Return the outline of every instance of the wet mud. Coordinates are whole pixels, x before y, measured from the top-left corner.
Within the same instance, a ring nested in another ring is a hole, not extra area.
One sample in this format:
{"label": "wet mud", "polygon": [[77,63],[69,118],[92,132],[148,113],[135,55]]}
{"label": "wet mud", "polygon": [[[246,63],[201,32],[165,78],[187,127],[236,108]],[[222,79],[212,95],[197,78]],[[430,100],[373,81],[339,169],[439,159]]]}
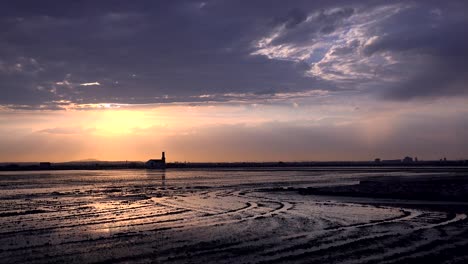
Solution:
{"label": "wet mud", "polygon": [[0,175],[0,258],[2,263],[148,263],[154,262],[175,263],[466,263],[468,257],[468,224],[466,207],[463,203],[444,211],[444,206],[420,205],[399,200],[304,195],[292,190],[297,187],[349,184],[369,176],[369,172],[361,174],[343,172],[326,175],[326,172],[257,172],[243,171],[213,172],[199,171],[149,172],[145,174],[137,171],[110,171],[106,172],[73,172],[36,175],[21,173]]}

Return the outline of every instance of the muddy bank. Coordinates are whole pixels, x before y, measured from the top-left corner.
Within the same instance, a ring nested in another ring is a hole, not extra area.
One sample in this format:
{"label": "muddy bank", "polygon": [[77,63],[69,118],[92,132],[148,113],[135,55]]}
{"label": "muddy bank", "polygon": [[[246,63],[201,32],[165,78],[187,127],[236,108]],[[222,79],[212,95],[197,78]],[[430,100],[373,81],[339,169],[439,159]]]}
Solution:
{"label": "muddy bank", "polygon": [[297,190],[300,194],[331,195],[359,197],[381,198],[438,201],[453,201],[468,202],[468,176],[447,176],[445,177],[378,177],[362,180],[357,184],[353,185],[299,188]]}

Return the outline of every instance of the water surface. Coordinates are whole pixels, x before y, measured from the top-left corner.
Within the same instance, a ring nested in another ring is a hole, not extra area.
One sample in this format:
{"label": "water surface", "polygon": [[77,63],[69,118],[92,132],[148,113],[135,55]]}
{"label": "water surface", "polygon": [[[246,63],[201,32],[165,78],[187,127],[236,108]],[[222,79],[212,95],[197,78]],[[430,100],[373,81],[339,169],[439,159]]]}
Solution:
{"label": "water surface", "polygon": [[[247,169],[135,170],[8,172],[0,172],[0,259],[5,263],[88,262],[118,262],[231,263],[291,262],[340,263],[362,263],[405,262],[431,260],[462,262],[467,258],[461,249],[468,245],[468,231],[465,212],[452,212],[436,209],[410,207],[398,202],[381,203],[373,199],[351,199],[332,197],[304,196],[286,189],[290,187],[303,187],[354,184],[363,179],[376,176],[432,177],[458,174],[429,168],[410,171],[398,168],[251,168]],[[272,188],[285,188],[284,192],[264,191]]]}

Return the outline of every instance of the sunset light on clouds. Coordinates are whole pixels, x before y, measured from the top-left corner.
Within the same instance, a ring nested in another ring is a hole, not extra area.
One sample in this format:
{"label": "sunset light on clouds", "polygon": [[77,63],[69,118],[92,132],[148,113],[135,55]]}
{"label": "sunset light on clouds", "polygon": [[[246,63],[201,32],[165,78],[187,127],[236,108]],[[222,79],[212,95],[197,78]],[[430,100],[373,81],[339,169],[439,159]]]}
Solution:
{"label": "sunset light on clouds", "polygon": [[171,161],[294,161],[317,160],[372,160],[376,157],[400,158],[406,154],[428,159],[450,158],[461,159],[468,157],[468,138],[467,55],[468,38],[465,32],[468,21],[465,13],[467,6],[464,1],[451,1],[443,6],[437,1],[390,2],[386,1],[297,1],[286,8],[282,1],[261,2],[213,1],[171,1],[163,6],[151,1],[144,5],[125,1],[110,5],[102,1],[77,6],[55,2],[56,9],[42,9],[40,3],[24,10],[20,4],[2,4],[0,51],[0,160],[7,162],[36,160],[65,161],[92,158],[102,160],[145,160],[166,150]]}

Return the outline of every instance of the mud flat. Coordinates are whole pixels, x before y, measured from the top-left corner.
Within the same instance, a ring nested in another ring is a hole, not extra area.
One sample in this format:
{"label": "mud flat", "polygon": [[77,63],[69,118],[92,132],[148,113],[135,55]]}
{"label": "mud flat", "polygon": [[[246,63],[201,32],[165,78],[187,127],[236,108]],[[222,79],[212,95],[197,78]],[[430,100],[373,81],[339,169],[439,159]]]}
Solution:
{"label": "mud flat", "polygon": [[[367,171],[363,172],[289,171],[257,171],[245,170],[217,171],[211,170],[150,172],[121,170],[115,171],[32,173],[25,172],[0,174],[0,259],[2,263],[241,263],[466,263],[468,259],[468,224],[465,203],[446,200],[443,204],[458,203],[456,210],[446,210],[442,207],[406,205],[404,200],[336,196],[306,195],[298,191],[344,186],[352,186],[381,175]],[[454,175],[441,173],[426,175],[395,171],[392,177],[404,174],[407,178],[450,177]]]}

